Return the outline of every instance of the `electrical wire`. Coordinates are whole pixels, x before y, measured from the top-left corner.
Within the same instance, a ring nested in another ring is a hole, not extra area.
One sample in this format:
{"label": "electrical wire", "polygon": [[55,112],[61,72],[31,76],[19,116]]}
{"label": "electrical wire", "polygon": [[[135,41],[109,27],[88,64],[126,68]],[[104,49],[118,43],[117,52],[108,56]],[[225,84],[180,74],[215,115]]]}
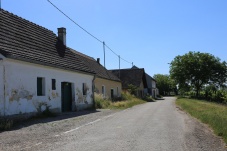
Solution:
{"label": "electrical wire", "polygon": [[112,54],[113,52],[116,56],[120,56],[114,52],[109,46],[105,44],[105,45],[111,52],[112,50]]}
{"label": "electrical wire", "polygon": [[61,10],[54,4],[49,0],[46,0],[54,7],[67,18],[80,28],[89,35],[95,39],[99,42],[101,43],[108,48],[111,52],[124,61],[130,64],[132,64],[132,63],[126,60],[116,53],[107,45],[102,41],[92,34],[85,29],[77,23],[66,14]]}
{"label": "electrical wire", "polygon": [[80,28],[88,34],[94,38],[101,43],[102,43],[102,41],[96,37],[86,30],[72,19],[62,11],[55,5],[49,0],[47,0],[51,5],[52,3],[52,7],[53,6],[66,17],[70,20]]}

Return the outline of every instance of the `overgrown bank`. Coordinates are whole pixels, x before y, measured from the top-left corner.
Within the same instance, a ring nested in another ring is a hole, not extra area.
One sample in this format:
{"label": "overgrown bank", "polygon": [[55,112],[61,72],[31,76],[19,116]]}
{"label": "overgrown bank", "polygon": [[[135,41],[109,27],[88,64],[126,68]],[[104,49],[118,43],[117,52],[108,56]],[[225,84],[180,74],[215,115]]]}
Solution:
{"label": "overgrown bank", "polygon": [[101,95],[95,94],[95,108],[98,109],[122,109],[129,108],[136,105],[154,101],[151,97],[147,97],[142,99],[136,97],[127,92],[123,92],[121,97],[117,100],[114,100],[104,99]]}
{"label": "overgrown bank", "polygon": [[226,105],[222,105],[215,103],[200,100],[184,98],[179,98],[178,100],[177,98],[176,104],[179,106],[184,110],[190,114],[194,117],[198,118],[200,120],[204,123],[209,125],[214,131],[216,135],[223,137],[223,138],[226,144],[227,142],[227,107]]}

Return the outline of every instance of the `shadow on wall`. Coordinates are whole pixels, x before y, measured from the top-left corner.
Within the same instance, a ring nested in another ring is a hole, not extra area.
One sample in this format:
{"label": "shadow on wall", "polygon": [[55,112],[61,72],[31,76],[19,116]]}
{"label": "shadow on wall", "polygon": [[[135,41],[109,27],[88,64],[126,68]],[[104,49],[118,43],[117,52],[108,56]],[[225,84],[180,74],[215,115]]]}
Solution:
{"label": "shadow on wall", "polygon": [[64,57],[65,55],[66,47],[61,40],[60,41],[58,37],[57,40],[55,47],[56,46],[57,53],[58,53],[60,57]]}

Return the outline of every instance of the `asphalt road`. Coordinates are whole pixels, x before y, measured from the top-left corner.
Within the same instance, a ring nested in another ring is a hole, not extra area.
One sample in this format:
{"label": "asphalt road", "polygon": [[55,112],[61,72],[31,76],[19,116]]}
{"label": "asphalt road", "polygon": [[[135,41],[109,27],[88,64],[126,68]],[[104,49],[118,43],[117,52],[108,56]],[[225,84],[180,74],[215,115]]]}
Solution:
{"label": "asphalt road", "polygon": [[[202,124],[193,118],[189,116],[177,108],[174,103],[175,98],[168,97],[163,100],[152,102],[136,106],[126,110],[111,113],[104,116],[96,116],[96,118],[91,118],[85,122],[78,125],[73,125],[60,129],[57,131],[52,128],[47,131],[49,132],[38,136],[35,131],[33,137],[37,137],[36,141],[30,143],[23,147],[15,148],[13,149],[28,150],[50,150],[63,151],[63,150],[76,151],[149,151],[220,151],[225,150],[224,144],[222,140],[214,135],[210,129],[206,125]],[[16,136],[13,131],[7,136]],[[22,131],[26,131],[25,127]],[[16,133],[20,133],[19,129]],[[5,137],[0,136],[1,139]],[[70,120],[66,121],[70,123]]]}

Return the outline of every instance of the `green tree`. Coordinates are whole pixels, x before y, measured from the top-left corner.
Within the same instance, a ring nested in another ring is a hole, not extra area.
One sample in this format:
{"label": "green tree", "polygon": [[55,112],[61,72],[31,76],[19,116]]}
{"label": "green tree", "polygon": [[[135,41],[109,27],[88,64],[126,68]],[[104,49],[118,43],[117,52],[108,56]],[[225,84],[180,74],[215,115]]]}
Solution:
{"label": "green tree", "polygon": [[130,94],[135,95],[136,95],[138,89],[139,88],[133,85],[134,84],[129,84],[128,86],[128,90]]}
{"label": "green tree", "polygon": [[190,50],[190,52],[184,55],[180,56],[180,55],[175,57],[174,59],[170,64],[170,74],[171,78],[175,80],[179,85],[179,89],[184,88],[185,85],[189,85],[192,89],[196,91],[196,96],[198,97],[200,89],[206,84],[211,84],[211,83],[219,86],[223,86],[226,81],[227,73],[227,65],[225,61],[221,63],[220,59],[208,53],[192,52]]}
{"label": "green tree", "polygon": [[176,94],[176,85],[175,83],[172,79],[171,80],[169,75],[158,74],[155,74],[153,77],[156,81],[157,88],[159,89],[159,93],[162,95],[166,95],[168,94],[169,96],[170,92],[173,92],[173,90]]}

